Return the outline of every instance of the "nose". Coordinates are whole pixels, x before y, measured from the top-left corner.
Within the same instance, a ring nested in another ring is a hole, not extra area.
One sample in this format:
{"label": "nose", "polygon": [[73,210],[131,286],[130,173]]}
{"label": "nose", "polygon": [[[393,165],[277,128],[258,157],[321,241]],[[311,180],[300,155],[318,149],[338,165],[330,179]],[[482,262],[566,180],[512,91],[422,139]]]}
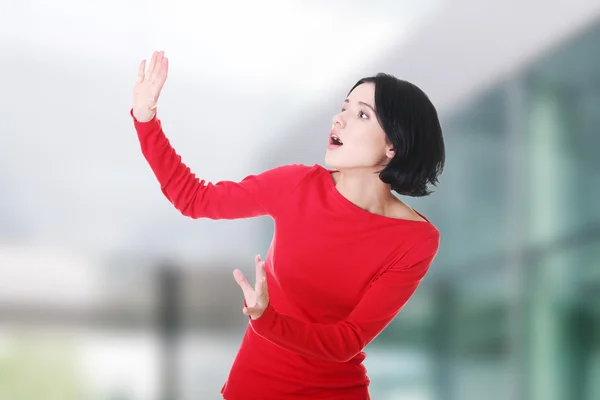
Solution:
{"label": "nose", "polygon": [[332,122],[334,127],[338,126],[340,129],[344,127],[345,126],[345,122],[343,112],[339,112],[333,116]]}

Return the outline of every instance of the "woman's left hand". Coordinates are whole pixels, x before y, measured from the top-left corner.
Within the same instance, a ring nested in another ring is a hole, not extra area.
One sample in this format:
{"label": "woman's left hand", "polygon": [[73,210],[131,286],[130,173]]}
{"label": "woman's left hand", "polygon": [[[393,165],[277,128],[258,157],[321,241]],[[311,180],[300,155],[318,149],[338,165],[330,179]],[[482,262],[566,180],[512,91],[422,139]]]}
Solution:
{"label": "woman's left hand", "polygon": [[239,269],[234,270],[233,274],[236,281],[240,286],[243,292],[245,300],[245,306],[243,309],[243,313],[253,319],[257,319],[263,314],[269,303],[269,298],[265,272],[264,267],[264,260],[263,262],[258,254],[255,258],[256,274],[256,281],[253,289],[243,274]]}

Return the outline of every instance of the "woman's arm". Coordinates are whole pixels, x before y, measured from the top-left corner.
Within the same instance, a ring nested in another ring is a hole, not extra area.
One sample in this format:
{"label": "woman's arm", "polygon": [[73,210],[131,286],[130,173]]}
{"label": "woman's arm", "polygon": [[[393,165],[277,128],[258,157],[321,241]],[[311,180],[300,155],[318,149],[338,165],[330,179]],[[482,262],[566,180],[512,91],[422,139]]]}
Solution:
{"label": "woman's arm", "polygon": [[341,321],[327,324],[306,322],[277,312],[269,303],[260,318],[250,320],[251,327],[258,335],[283,348],[301,355],[339,362],[349,361],[359,353],[391,322],[415,291],[428,269],[437,252],[440,234],[436,231],[415,245],[396,265],[391,267],[374,282],[356,307],[348,317]]}
{"label": "woman's arm", "polygon": [[168,75],[168,59],[162,51],[153,53],[147,72],[146,60],[142,60],[139,66],[137,79],[134,88],[133,106],[130,113],[133,119],[143,154],[159,182],[162,192],[183,215],[193,218],[234,219],[276,214],[280,204],[288,197],[300,181],[309,171],[308,167],[296,165],[276,168],[258,175],[249,176],[240,182],[225,181],[214,184],[198,179],[182,161],[169,142],[163,131],[161,123],[156,115],[157,103]]}
{"label": "woman's arm", "polygon": [[200,179],[184,164],[163,131],[161,122],[156,115],[148,122],[140,122],[135,119],[132,110],[131,114],[141,147],[142,152],[158,181],[162,192],[167,198],[183,215],[193,218],[228,219],[247,218],[265,215],[275,216],[279,208],[311,168],[303,165],[288,165],[272,169],[257,175],[250,175],[239,182],[223,181],[214,184]]}

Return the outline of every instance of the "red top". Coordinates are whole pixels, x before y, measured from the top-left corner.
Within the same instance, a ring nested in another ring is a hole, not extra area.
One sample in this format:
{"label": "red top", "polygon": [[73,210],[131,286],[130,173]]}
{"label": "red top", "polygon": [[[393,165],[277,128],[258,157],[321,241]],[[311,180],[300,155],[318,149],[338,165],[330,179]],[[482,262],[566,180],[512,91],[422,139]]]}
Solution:
{"label": "red top", "polygon": [[198,179],[182,161],[164,134],[159,119],[145,123],[134,121],[143,154],[159,182],[163,193],[183,215],[193,218],[230,219],[270,215],[275,223],[274,236],[265,261],[270,304],[261,317],[250,321],[222,393],[226,400],[270,399],[275,400],[297,399],[368,400],[368,377],[362,363],[366,356],[362,351],[392,320],[412,295],[427,271],[438,250],[440,232],[428,221],[415,221],[391,218],[370,213],[353,204],[338,192],[329,171],[320,166],[287,165],[249,176],[239,182],[224,181],[214,184]]}

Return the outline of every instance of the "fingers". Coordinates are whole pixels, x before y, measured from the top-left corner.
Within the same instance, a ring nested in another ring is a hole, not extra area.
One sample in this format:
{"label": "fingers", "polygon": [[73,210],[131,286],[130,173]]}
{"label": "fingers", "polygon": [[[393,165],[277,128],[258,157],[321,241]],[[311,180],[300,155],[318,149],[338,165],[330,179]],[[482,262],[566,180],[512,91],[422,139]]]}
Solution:
{"label": "fingers", "polygon": [[157,102],[168,75],[168,59],[164,55],[164,51],[156,51],[152,54],[149,65],[146,71],[146,60],[142,60],[138,69],[137,84],[145,83],[150,90],[148,102],[148,108],[152,111],[156,111],[157,107]]}
{"label": "fingers", "polygon": [[248,299],[252,296],[253,289],[243,274],[239,269],[235,269],[233,272],[234,277],[236,281],[241,288],[243,292],[245,298]]}
{"label": "fingers", "polygon": [[137,80],[138,83],[142,83],[145,78],[145,75],[146,59],[142,60],[139,66]]}
{"label": "fingers", "polygon": [[157,81],[158,77],[161,73],[161,71],[163,68],[164,51],[159,51],[158,53],[157,51],[154,67],[151,72],[150,77],[150,82],[154,83],[155,82]]}
{"label": "fingers", "polygon": [[156,66],[156,64],[158,56],[158,52],[156,51],[152,54],[151,58],[147,73],[148,78],[151,79],[153,73]]}
{"label": "fingers", "polygon": [[156,51],[153,52],[147,72],[147,77],[150,82],[154,82],[159,79],[165,80],[168,72],[168,60],[164,57],[165,51]]}
{"label": "fingers", "polygon": [[267,284],[266,272],[264,268],[264,262],[259,255],[255,256],[256,274],[256,281],[254,289],[250,286],[247,280],[239,269],[233,270],[234,278],[242,289],[246,301],[245,306],[242,311],[246,315],[254,319],[260,318],[264,312],[269,302],[269,298]]}
{"label": "fingers", "polygon": [[252,318],[252,319],[256,319],[260,317],[264,313],[264,309],[255,307],[244,307],[243,311],[243,315],[244,314]]}
{"label": "fingers", "polygon": [[166,57],[161,60],[161,65],[153,81],[152,81],[155,86],[157,95],[158,93],[159,95],[161,91],[167,78],[168,72],[168,60]]}
{"label": "fingers", "polygon": [[256,273],[255,290],[258,296],[263,293],[266,287],[266,273],[264,269],[264,262],[261,258],[260,255],[256,255],[255,258]]}
{"label": "fingers", "polygon": [[168,59],[164,55],[164,51],[159,52],[155,51],[152,55],[147,71],[146,70],[146,59],[142,60],[139,66],[137,79],[139,83],[146,80],[157,85],[159,92],[166,80],[168,73]]}

